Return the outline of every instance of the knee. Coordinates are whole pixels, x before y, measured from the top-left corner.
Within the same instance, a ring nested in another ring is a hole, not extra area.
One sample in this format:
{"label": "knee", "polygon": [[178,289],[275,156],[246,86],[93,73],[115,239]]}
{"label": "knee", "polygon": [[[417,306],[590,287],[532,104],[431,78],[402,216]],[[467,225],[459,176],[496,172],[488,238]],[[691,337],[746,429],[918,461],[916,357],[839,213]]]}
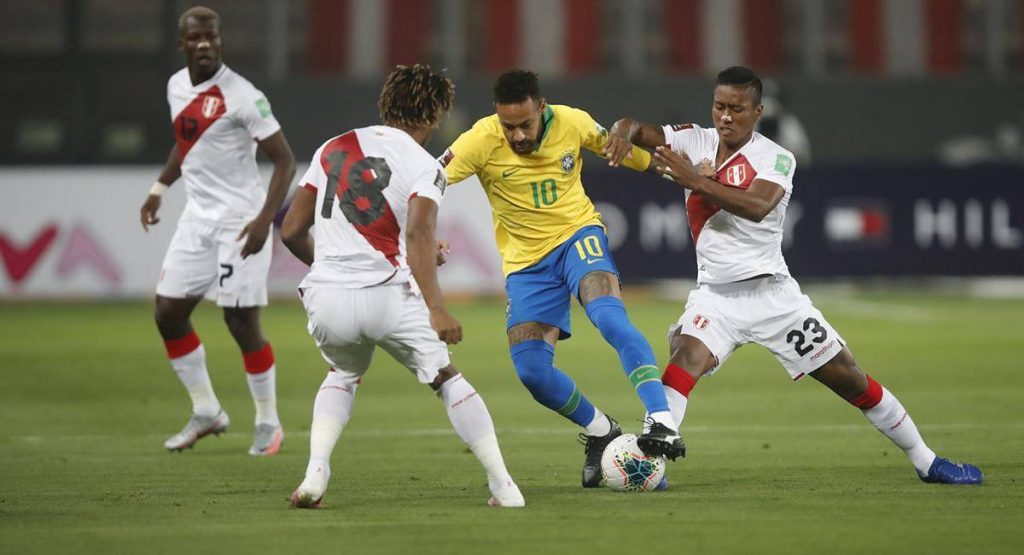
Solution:
{"label": "knee", "polygon": [[511,349],[512,358],[519,380],[532,392],[542,389],[552,373],[552,366],[554,350],[552,346],[543,341],[533,340],[514,345]]}
{"label": "knee", "polygon": [[248,311],[234,310],[228,309],[224,311],[224,319],[225,323],[233,337],[245,337],[251,335],[257,328],[253,316]]}
{"label": "knee", "polygon": [[614,342],[635,339],[641,336],[631,323],[623,303],[618,297],[606,296],[595,299],[585,306],[585,310],[589,318],[607,340]]}
{"label": "knee", "polygon": [[670,363],[685,369],[696,380],[715,366],[715,356],[698,340],[685,335],[675,334],[670,341]]}
{"label": "knee", "polygon": [[437,375],[433,381],[429,384],[432,390],[437,391],[447,382],[454,377],[459,375],[459,372],[451,365],[439,370]]}
{"label": "knee", "polygon": [[159,330],[166,335],[166,332],[172,332],[181,327],[187,322],[188,316],[176,307],[170,302],[165,299],[158,297],[155,304],[154,313],[154,320]]}

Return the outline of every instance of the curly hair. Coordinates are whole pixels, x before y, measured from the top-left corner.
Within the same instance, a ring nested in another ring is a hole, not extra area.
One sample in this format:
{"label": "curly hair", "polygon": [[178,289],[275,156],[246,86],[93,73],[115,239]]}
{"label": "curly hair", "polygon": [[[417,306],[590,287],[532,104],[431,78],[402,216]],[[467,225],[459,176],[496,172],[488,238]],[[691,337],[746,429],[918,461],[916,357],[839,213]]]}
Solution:
{"label": "curly hair", "polygon": [[495,104],[517,104],[531,99],[536,100],[540,99],[539,79],[536,73],[526,70],[518,69],[501,74],[495,83],[493,90]]}
{"label": "curly hair", "polygon": [[447,114],[451,107],[455,92],[455,84],[451,79],[443,75],[443,71],[435,72],[429,65],[418,64],[411,66],[398,65],[386,79],[378,103],[380,118],[383,124],[395,127],[418,128],[433,127]]}

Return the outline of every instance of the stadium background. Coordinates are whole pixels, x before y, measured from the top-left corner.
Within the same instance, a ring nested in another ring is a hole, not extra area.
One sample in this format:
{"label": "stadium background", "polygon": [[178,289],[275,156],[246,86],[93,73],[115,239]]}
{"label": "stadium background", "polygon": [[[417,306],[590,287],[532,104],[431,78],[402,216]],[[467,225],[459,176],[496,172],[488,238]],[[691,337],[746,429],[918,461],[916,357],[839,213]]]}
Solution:
{"label": "stadium background", "polygon": [[[208,304],[195,315],[219,393],[235,418],[235,436],[172,460],[154,447],[179,424],[184,400],[165,362],[151,318],[152,285],[184,199],[178,186],[166,194],[161,224],[145,235],[138,224],[138,208],[173,142],[165,96],[166,78],[184,64],[176,45],[178,15],[193,2],[173,0],[0,0],[0,368],[7,383],[1,389],[0,548],[43,552],[62,546],[166,551],[172,546],[287,549],[348,537],[361,552],[447,552],[470,544],[498,551],[621,550],[621,529],[645,530],[644,514],[673,515],[694,546],[729,551],[854,553],[865,529],[905,552],[1012,552],[1024,500],[1019,478],[1024,450],[1024,383],[1019,374],[1024,286],[1024,0],[211,0],[223,19],[224,61],[265,91],[302,167],[323,139],[376,121],[375,102],[383,76],[393,64],[423,61],[448,69],[458,85],[455,111],[427,149],[435,154],[491,107],[490,86],[496,73],[515,66],[536,70],[548,101],[584,108],[605,125],[624,115],[658,123],[709,123],[711,80],[720,67],[749,64],[768,81],[765,128],[799,156],[785,251],[790,267],[876,375],[898,390],[930,439],[989,472],[984,494],[921,491],[897,457],[861,459],[861,449],[887,454],[876,433],[824,393],[788,384],[768,354],[748,348],[730,360],[730,370],[701,388],[702,404],[688,419],[697,456],[669,473],[676,487],[661,498],[594,500],[574,487],[579,452],[566,440],[575,432],[533,406],[503,354],[501,278],[486,199],[469,183],[450,188],[439,229],[455,250],[441,277],[448,291],[470,297],[455,309],[471,334],[457,352],[474,377],[492,409],[509,462],[535,511],[511,518],[479,514],[474,465],[438,447],[446,425],[435,406],[383,357],[335,459],[340,468],[360,463],[351,453],[377,453],[380,474],[399,477],[403,488],[370,483],[331,487],[337,512],[323,511],[316,530],[299,516],[281,514],[282,501],[305,462],[309,402],[323,366],[305,334],[302,310],[290,300],[303,269],[276,240],[272,287],[278,301],[266,310],[266,327],[280,359],[291,361],[278,386],[289,446],[273,461],[238,461],[247,433],[248,402],[235,347]],[[693,253],[679,189],[627,170],[611,171],[587,154],[583,181],[606,219],[634,320],[664,359],[663,330],[678,314],[694,275]],[[637,410],[618,375],[582,369],[606,364],[610,353],[577,310],[575,339],[560,347],[559,362],[615,415]],[[735,514],[743,514],[752,539],[732,533]],[[468,477],[429,471],[438,461]],[[634,539],[636,546],[664,552],[664,544]],[[422,525],[423,514],[446,520],[447,525]],[[459,542],[457,525],[472,531],[469,544]],[[281,535],[250,534],[252,522]],[[816,410],[816,424],[807,425],[802,409]],[[416,453],[394,447],[394,433]],[[881,512],[868,498],[889,498]]]}

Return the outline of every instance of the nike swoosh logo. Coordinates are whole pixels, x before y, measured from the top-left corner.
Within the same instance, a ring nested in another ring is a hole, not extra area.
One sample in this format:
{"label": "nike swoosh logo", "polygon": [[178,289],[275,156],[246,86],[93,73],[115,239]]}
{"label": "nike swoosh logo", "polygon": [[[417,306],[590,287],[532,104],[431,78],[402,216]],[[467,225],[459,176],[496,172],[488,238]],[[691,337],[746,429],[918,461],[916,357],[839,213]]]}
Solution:
{"label": "nike swoosh logo", "polygon": [[518,172],[522,168],[511,168],[513,169],[509,169],[502,172],[502,178],[506,178]]}
{"label": "nike swoosh logo", "polygon": [[591,264],[604,260],[603,258],[599,258],[597,259],[588,259],[587,261],[588,265]]}

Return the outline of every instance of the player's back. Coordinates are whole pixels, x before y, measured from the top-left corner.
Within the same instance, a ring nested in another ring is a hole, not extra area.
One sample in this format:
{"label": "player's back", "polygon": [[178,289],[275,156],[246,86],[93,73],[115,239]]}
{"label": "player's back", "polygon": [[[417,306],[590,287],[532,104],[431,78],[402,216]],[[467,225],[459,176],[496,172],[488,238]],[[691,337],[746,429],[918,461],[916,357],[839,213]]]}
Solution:
{"label": "player's back", "polygon": [[423,196],[440,203],[446,184],[441,165],[404,131],[386,126],[372,126],[353,130],[328,140],[315,153],[310,166],[299,184],[317,193],[313,234],[315,249],[314,262],[302,285],[328,285],[349,288],[360,288],[385,283],[409,282],[410,274],[406,262],[405,233],[409,202],[412,197]]}

